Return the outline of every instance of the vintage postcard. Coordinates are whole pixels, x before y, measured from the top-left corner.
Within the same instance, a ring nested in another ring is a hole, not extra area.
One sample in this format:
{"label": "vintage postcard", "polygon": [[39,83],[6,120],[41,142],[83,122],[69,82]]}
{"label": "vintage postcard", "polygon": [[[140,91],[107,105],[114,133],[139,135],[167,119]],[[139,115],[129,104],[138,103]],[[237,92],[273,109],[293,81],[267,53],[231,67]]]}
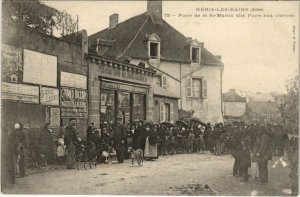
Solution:
{"label": "vintage postcard", "polygon": [[299,88],[299,1],[165,1],[161,0],[127,1],[31,1],[19,0],[13,1],[3,0],[2,5],[1,78],[1,195],[17,194],[30,195],[115,195],[206,196],[210,195],[233,196],[298,196]]}

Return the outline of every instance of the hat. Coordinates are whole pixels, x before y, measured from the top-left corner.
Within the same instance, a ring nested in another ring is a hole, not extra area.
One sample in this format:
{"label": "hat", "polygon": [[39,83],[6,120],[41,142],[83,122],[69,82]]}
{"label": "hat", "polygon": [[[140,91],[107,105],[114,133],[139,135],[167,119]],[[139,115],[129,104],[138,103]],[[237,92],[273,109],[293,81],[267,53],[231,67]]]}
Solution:
{"label": "hat", "polygon": [[14,128],[16,130],[21,128],[21,127],[20,123],[15,123]]}

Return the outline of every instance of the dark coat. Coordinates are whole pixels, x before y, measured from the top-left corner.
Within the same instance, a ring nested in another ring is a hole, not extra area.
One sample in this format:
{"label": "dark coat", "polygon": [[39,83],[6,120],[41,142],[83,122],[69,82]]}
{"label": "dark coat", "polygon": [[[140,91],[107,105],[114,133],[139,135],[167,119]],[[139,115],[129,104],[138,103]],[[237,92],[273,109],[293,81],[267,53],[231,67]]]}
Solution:
{"label": "dark coat", "polygon": [[249,167],[247,168],[251,167],[251,155],[250,150],[246,145],[244,148],[243,146],[241,150],[240,151],[240,167]]}
{"label": "dark coat", "polygon": [[120,126],[116,125],[118,126],[114,126],[113,130],[114,132],[114,142],[117,144],[121,143],[122,139],[125,142],[127,138],[127,128],[121,125]]}
{"label": "dark coat", "polygon": [[70,125],[69,125],[65,128],[65,132],[64,141],[65,145],[68,146],[71,144],[72,141],[75,146],[79,145],[79,140],[78,140],[76,131],[74,127]]}
{"label": "dark coat", "polygon": [[133,135],[133,149],[135,150],[140,149],[144,150],[145,146],[145,142],[146,138],[145,129],[142,127],[138,127],[137,129],[136,127],[135,133]]}
{"label": "dark coat", "polygon": [[147,138],[148,136],[149,138],[149,143],[150,145],[154,145],[157,144],[157,132],[153,129],[148,130],[150,131],[146,131]]}

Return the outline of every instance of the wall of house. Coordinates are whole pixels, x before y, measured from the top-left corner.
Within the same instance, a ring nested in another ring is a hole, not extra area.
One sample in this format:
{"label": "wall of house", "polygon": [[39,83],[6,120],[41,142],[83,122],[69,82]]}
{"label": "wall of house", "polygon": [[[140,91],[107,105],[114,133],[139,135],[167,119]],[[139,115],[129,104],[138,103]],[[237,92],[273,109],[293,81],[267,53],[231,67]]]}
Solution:
{"label": "wall of house", "polygon": [[[201,66],[198,64],[193,64],[185,63],[161,61],[162,62],[155,64],[151,64],[159,69],[156,74],[167,73],[173,77],[167,76],[167,90],[172,93],[181,98],[178,101],[178,108],[188,111],[190,110],[194,110],[194,116],[199,117],[202,121],[207,122],[214,123],[223,122],[222,109],[221,94],[222,66],[208,65]],[[187,85],[187,77],[191,77],[202,78],[207,80],[207,98],[191,98],[187,97],[186,87]],[[138,59],[134,59],[130,62],[136,64],[144,60]],[[181,75],[181,82],[174,79],[180,79]]]}
{"label": "wall of house", "polygon": [[246,102],[223,102],[223,110],[224,116],[239,117],[245,115],[246,111]]}
{"label": "wall of house", "polygon": [[[188,64],[183,64],[182,67],[182,77],[183,75],[181,87],[182,91],[182,109],[187,110],[194,110],[194,116],[200,118],[203,122],[207,122],[214,123],[223,122],[222,110],[221,95],[221,80],[222,68],[219,66],[215,66],[205,65],[201,67],[199,66],[192,66]],[[187,81],[188,77],[195,78],[201,78],[207,80],[207,98],[195,98],[187,97]]]}

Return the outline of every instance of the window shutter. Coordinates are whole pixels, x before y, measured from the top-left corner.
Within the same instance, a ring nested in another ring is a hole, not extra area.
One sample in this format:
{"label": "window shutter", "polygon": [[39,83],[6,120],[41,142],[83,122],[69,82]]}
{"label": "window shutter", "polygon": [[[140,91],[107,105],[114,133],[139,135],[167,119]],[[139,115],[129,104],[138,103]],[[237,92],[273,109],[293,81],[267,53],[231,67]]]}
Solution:
{"label": "window shutter", "polygon": [[165,75],[163,75],[162,78],[162,88],[165,88],[166,90],[167,86],[167,79]]}
{"label": "window shutter", "polygon": [[192,80],[189,76],[187,79],[187,89],[186,87],[187,94],[186,92],[187,97],[191,97],[192,95]]}
{"label": "window shutter", "polygon": [[170,106],[170,122],[173,123],[174,121],[174,116],[173,113],[174,115],[173,111],[174,113],[173,108],[173,103],[171,103]]}
{"label": "window shutter", "polygon": [[203,84],[202,82],[203,85],[202,90],[202,94],[203,98],[207,98],[207,80],[203,79]]}
{"label": "window shutter", "polygon": [[164,120],[164,103],[160,103],[160,122],[163,122]]}

